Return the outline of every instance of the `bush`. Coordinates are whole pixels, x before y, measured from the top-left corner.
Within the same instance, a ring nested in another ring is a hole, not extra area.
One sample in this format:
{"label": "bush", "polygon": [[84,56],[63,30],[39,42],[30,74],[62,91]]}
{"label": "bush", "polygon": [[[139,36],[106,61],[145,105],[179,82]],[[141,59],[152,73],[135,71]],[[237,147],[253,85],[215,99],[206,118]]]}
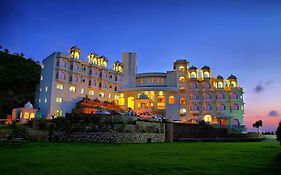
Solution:
{"label": "bush", "polygon": [[281,144],[281,122],[280,122],[276,132],[277,140],[278,141],[280,142],[280,146]]}

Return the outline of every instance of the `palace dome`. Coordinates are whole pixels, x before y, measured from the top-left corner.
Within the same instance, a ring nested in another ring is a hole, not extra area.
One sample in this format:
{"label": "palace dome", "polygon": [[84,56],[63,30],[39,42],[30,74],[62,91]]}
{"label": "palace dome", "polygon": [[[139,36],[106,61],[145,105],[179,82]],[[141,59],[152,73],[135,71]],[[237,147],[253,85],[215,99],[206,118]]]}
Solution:
{"label": "palace dome", "polygon": [[139,99],[145,100],[150,98],[145,94],[143,92],[141,95],[140,93]]}
{"label": "palace dome", "polygon": [[28,101],[24,106],[24,108],[29,109],[33,109],[33,105]]}
{"label": "palace dome", "polygon": [[220,75],[219,76],[218,74],[217,79],[221,80],[225,79]]}
{"label": "palace dome", "polygon": [[228,78],[229,81],[231,79],[236,80],[237,79],[236,76],[235,76],[231,74]]}
{"label": "palace dome", "polygon": [[201,70],[210,70],[210,67],[205,65],[205,66],[202,67]]}
{"label": "palace dome", "polygon": [[79,50],[81,49],[77,46],[75,45],[71,47],[71,50]]}
{"label": "palace dome", "polygon": [[192,66],[188,69],[191,70],[197,70],[197,67],[193,66]]}

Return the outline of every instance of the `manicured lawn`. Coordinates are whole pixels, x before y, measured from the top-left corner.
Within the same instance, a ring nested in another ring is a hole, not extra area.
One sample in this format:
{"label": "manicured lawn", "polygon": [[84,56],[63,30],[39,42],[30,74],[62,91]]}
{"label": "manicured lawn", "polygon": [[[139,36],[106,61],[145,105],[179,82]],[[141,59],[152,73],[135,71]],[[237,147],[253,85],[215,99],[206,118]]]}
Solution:
{"label": "manicured lawn", "polygon": [[106,174],[118,174],[122,175],[127,174],[133,175],[140,174],[153,174],[157,175],[170,174],[196,174],[200,175],[207,174],[221,174],[225,175],[234,174],[249,174],[253,175],[264,174],[281,174],[281,148],[277,142],[256,142],[254,143],[168,143],[146,144],[77,144],[55,143],[38,143],[16,144],[0,144],[0,175],[12,174],[15,175],[25,174],[23,175],[58,174],[60,175],[93,174],[101,175]]}

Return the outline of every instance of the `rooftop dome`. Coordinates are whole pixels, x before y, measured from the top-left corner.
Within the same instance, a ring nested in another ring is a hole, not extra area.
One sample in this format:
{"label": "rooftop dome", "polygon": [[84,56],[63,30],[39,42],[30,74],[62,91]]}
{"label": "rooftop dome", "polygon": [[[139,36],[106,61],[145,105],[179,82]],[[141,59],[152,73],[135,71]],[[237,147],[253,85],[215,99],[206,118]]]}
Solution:
{"label": "rooftop dome", "polygon": [[150,98],[145,94],[143,92],[141,95],[140,93],[139,99],[145,100]]}
{"label": "rooftop dome", "polygon": [[24,108],[29,109],[33,109],[33,105],[28,101],[24,106]]}
{"label": "rooftop dome", "polygon": [[205,65],[205,66],[202,67],[201,70],[210,70],[210,67]]}
{"label": "rooftop dome", "polygon": [[191,70],[197,70],[197,67],[193,66],[192,66],[188,69]]}
{"label": "rooftop dome", "polygon": [[98,57],[101,58],[105,59],[104,60],[108,61],[108,58],[102,55],[103,56]]}
{"label": "rooftop dome", "polygon": [[78,50],[79,50],[81,49],[77,46],[75,45],[71,47],[71,50],[75,50],[73,49]]}
{"label": "rooftop dome", "polygon": [[218,74],[217,79],[223,80],[224,79],[220,74],[219,76]]}
{"label": "rooftop dome", "polygon": [[236,76],[235,76],[231,74],[228,78],[228,80],[232,79],[236,80],[237,79]]}

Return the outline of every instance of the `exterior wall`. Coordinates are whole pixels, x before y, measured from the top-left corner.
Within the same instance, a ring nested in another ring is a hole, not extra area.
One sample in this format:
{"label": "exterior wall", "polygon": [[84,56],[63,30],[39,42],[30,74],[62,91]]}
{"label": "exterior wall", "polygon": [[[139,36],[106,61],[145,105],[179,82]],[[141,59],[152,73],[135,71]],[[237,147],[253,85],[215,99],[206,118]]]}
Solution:
{"label": "exterior wall", "polygon": [[127,88],[134,87],[136,86],[136,82],[137,64],[137,60],[136,53],[123,53],[122,56],[122,60],[124,72],[124,75],[123,86]]}
{"label": "exterior wall", "polygon": [[[96,99],[97,98],[102,101],[118,101],[117,92],[120,88],[122,84],[122,80],[123,76],[121,73],[100,65],[90,64],[82,60],[68,57],[70,56],[57,52],[47,57],[43,62],[44,66],[42,70],[41,75],[43,78],[40,83],[40,90],[39,99],[37,99],[43,117],[60,116],[64,116],[66,112],[71,112],[75,106],[83,97],[87,96],[92,99]],[[48,90],[45,93],[45,86],[48,86]],[[75,91],[70,91],[70,88],[75,88]],[[45,97],[47,98],[47,102],[45,102]]]}

